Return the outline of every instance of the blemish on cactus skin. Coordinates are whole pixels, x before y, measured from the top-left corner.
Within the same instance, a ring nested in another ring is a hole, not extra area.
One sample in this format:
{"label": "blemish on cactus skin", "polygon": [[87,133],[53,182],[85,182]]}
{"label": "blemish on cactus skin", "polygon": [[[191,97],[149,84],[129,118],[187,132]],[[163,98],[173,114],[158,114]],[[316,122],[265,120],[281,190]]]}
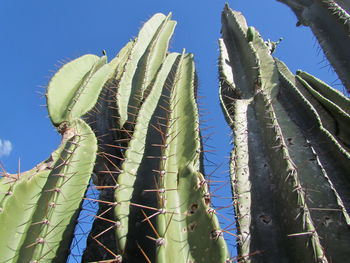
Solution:
{"label": "blemish on cactus skin", "polygon": [[267,225],[272,223],[272,220],[270,216],[268,215],[263,214],[259,216],[260,221],[265,224]]}
{"label": "blemish on cactus skin", "polygon": [[197,227],[197,223],[193,222],[188,225],[188,230],[189,232],[193,232],[196,228]]}
{"label": "blemish on cactus skin", "polygon": [[195,203],[191,205],[188,211],[189,216],[190,215],[193,215],[197,210],[199,206],[197,203]]}

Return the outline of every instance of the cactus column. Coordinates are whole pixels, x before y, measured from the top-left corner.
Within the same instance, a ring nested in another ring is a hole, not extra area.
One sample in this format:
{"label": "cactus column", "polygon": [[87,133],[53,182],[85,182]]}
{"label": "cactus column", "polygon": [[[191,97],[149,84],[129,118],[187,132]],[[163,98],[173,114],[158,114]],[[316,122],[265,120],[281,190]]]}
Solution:
{"label": "cactus column", "polygon": [[268,45],[253,27],[248,27],[243,16],[226,5],[222,15],[222,38],[220,42],[220,96],[225,115],[234,132],[234,148],[231,160],[232,187],[234,192],[239,239],[238,238],[240,262],[345,262],[349,256],[348,244],[350,240],[349,221],[349,181],[350,161],[349,148],[346,140],[348,116],[344,107],[349,101],[339,93],[314,78],[302,73],[295,77],[281,62],[273,59]]}
{"label": "cactus column", "polygon": [[291,8],[299,20],[297,25],[302,25],[309,26],[315,36],[319,42],[323,50],[325,55],[333,67],[346,88],[350,92],[350,21],[350,6],[349,1],[339,0],[314,0],[310,1],[294,0],[277,0],[284,3]]}

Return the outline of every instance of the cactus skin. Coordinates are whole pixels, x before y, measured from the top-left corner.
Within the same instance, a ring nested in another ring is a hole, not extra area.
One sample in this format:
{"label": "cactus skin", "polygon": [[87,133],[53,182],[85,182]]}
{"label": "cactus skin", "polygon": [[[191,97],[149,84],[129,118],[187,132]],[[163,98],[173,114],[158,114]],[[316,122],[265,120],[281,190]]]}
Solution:
{"label": "cactus skin", "polygon": [[[226,4],[222,17],[222,29],[223,39],[219,40],[220,50],[219,68],[220,76],[220,94],[222,106],[228,122],[233,129],[235,146],[231,156],[231,166],[232,186],[235,196],[240,262],[344,262],[349,256],[348,244],[350,240],[349,221],[349,205],[346,197],[350,195],[348,190],[350,161],[348,147],[343,135],[347,132],[343,105],[347,103],[347,99],[304,73],[295,77],[281,61],[274,60],[264,42],[256,30],[254,39],[250,42],[246,41],[247,26],[244,17],[239,13],[232,10]],[[312,87],[305,87],[306,81]],[[303,83],[300,78],[305,78]]]}
{"label": "cactus skin", "polygon": [[310,1],[294,0],[278,0],[291,8],[299,20],[298,25],[303,24],[301,25],[309,26],[319,42],[323,50],[325,55],[333,67],[346,88],[350,93],[350,52],[349,48],[350,44],[350,5],[348,1],[338,0],[314,0]]}

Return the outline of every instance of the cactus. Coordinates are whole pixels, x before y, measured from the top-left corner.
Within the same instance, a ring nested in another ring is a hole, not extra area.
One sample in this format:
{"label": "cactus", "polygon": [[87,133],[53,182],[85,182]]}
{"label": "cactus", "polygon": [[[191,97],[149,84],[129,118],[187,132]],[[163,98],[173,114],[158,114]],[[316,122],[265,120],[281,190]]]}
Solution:
{"label": "cactus", "polygon": [[0,233],[1,237],[0,246],[0,262],[62,262],[69,255],[69,247],[73,236],[75,224],[90,177],[94,164],[97,148],[97,142],[95,136],[90,128],[84,121],[77,119],[65,125],[61,146],[51,155],[49,159],[41,163],[31,170],[26,172],[13,175],[6,174],[0,180],[0,203],[1,207],[0,214]]}
{"label": "cactus", "polygon": [[[173,262],[175,257],[178,262],[232,262],[223,236],[226,231],[220,228],[215,209],[211,205],[209,189],[204,175],[202,149],[196,98],[197,84],[193,55],[186,53],[168,53],[168,45],[176,24],[169,15],[155,14],[141,29],[138,37],[128,43],[110,63],[105,56],[85,55],[63,66],[50,81],[47,91],[48,112],[53,124],[62,135],[62,143],[50,158],[29,171],[15,175],[6,174],[0,180],[0,238],[0,262],[64,262],[68,254],[78,216],[82,208],[82,199],[92,200],[84,196],[91,178],[100,193],[99,206],[83,257],[83,262]],[[8,240],[8,235],[17,237]]]}
{"label": "cactus", "polygon": [[220,51],[219,67],[220,77],[220,99],[224,114],[234,133],[234,149],[231,155],[231,169],[232,187],[235,197],[235,206],[239,238],[238,242],[240,262],[345,262],[349,256],[348,246],[350,239],[348,207],[350,159],[348,139],[349,119],[348,109],[349,100],[318,79],[306,73],[299,71],[295,77],[282,62],[272,57],[268,48],[256,29],[248,27],[242,14],[232,10],[226,4],[222,16],[222,37],[219,41]]}
{"label": "cactus", "polygon": [[299,20],[297,25],[302,25],[309,26],[319,42],[323,50],[325,55],[333,67],[346,88],[350,93],[350,52],[348,47],[350,46],[350,5],[348,1],[340,0],[314,0],[310,1],[292,0],[278,0],[291,8]]}

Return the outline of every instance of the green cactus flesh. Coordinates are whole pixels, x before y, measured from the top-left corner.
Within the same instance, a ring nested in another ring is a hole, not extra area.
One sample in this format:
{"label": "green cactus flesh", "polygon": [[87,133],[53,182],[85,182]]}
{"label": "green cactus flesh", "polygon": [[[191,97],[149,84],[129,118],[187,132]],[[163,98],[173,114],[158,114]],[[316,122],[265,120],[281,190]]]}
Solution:
{"label": "green cactus flesh", "polygon": [[[346,127],[344,120],[329,113],[331,107],[313,93],[318,87],[313,85],[312,91],[304,87],[296,77],[279,61],[275,61],[257,31],[252,42],[244,41],[248,27],[242,15],[226,6],[223,13],[223,40],[220,40],[220,93],[222,106],[235,135],[234,140],[235,147],[231,159],[232,186],[235,194],[238,231],[239,252],[242,262],[331,262],[343,262],[350,255],[346,245],[350,240],[348,208],[346,198],[349,194],[347,186],[349,182],[349,156],[343,143],[333,131],[328,131],[334,122],[341,122]],[[332,109],[340,110],[341,106],[335,104],[333,99]],[[256,67],[246,67],[258,63]],[[232,67],[230,75],[228,67]],[[251,257],[246,255],[256,254]]]}
{"label": "green cactus flesh", "polygon": [[80,120],[75,120],[67,131],[61,145],[51,156],[47,161],[43,162],[30,171],[15,175],[7,175],[0,180],[0,204],[1,208],[0,215],[0,262],[63,262],[67,257],[81,203],[93,169],[97,148],[96,138],[87,124]]}

